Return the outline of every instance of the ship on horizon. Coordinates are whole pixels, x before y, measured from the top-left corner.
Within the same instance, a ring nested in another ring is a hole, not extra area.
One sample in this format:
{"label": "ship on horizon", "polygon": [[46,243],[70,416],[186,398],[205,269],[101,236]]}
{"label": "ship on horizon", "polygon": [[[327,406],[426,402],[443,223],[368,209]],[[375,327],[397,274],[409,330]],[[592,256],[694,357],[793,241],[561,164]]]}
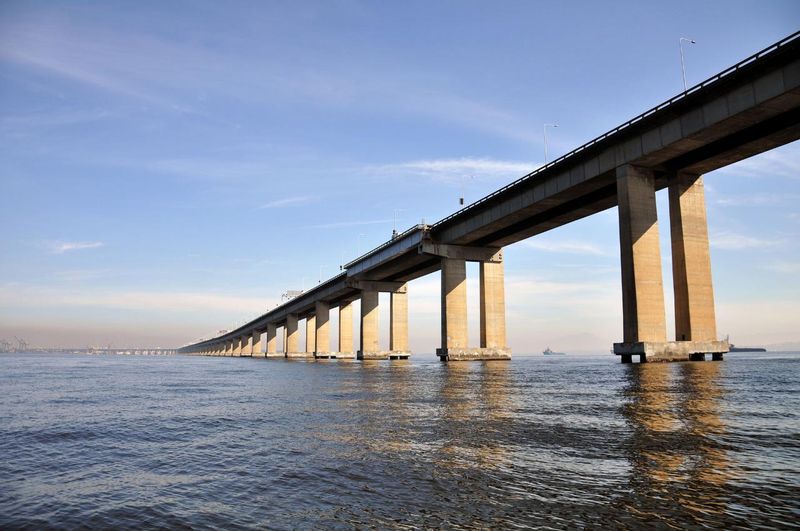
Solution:
{"label": "ship on horizon", "polygon": [[763,347],[737,347],[732,343],[730,343],[729,336],[726,336],[726,340],[729,344],[729,352],[765,352],[768,350]]}
{"label": "ship on horizon", "polygon": [[565,353],[561,352],[555,352],[551,350],[549,346],[541,353],[546,356],[553,355],[566,355]]}

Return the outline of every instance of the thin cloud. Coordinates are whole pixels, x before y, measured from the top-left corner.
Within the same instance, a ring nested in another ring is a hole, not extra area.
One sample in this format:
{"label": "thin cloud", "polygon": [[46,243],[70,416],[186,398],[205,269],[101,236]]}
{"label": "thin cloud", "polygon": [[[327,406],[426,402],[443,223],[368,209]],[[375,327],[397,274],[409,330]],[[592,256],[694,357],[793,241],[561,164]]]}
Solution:
{"label": "thin cloud", "polygon": [[741,250],[755,248],[765,248],[778,246],[784,243],[784,240],[774,239],[766,239],[730,232],[721,232],[710,236],[710,242],[711,246],[718,249],[727,250]]}
{"label": "thin cloud", "polygon": [[557,241],[552,241],[537,239],[531,239],[524,242],[525,246],[530,248],[549,252],[573,254],[591,255],[596,256],[607,256],[611,253],[606,252],[598,245],[587,242],[573,240]]}
{"label": "thin cloud", "polygon": [[295,197],[290,197],[271,201],[260,206],[259,209],[264,209],[279,208],[294,205],[306,203],[311,201],[311,197],[307,196],[299,196]]}
{"label": "thin cloud", "polygon": [[759,193],[754,194],[732,196],[720,198],[715,201],[716,204],[724,206],[766,206],[782,204],[789,202],[796,202],[799,197],[795,194]]}
{"label": "thin cloud", "polygon": [[61,254],[72,251],[90,249],[102,247],[105,245],[104,242],[48,242],[47,245],[52,254]]}
{"label": "thin cloud", "polygon": [[393,219],[382,219],[378,220],[356,221],[337,222],[325,224],[311,225],[305,228],[320,229],[326,229],[341,228],[359,226],[383,224],[388,223],[392,223]]}
{"label": "thin cloud", "polygon": [[427,177],[443,181],[453,181],[467,177],[473,177],[483,179],[505,178],[509,180],[526,174],[534,170],[537,164],[530,162],[497,160],[489,158],[462,157],[456,158],[422,160],[369,167],[367,171],[396,175],[415,175]]}

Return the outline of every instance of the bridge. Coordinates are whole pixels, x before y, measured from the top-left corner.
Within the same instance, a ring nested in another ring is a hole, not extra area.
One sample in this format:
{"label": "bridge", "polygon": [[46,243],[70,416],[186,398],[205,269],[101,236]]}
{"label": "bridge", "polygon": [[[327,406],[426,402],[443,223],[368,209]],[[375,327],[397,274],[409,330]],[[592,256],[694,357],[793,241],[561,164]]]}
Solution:
{"label": "bridge", "polygon": [[[343,272],[228,333],[178,349],[180,353],[211,355],[304,358],[407,359],[408,355],[408,281],[441,271],[441,342],[436,352],[442,361],[510,359],[512,353],[506,343],[503,247],[613,207],[618,206],[623,307],[623,340],[612,347],[622,361],[664,361],[722,359],[729,347],[717,334],[702,174],[797,140],[800,136],[800,35],[799,31],[432,225],[417,225],[343,266]],[[675,342],[667,339],[655,192],[668,187],[675,312]],[[469,347],[467,328],[466,261],[480,262],[480,345]],[[379,292],[390,292],[389,350],[379,348]],[[339,338],[336,350],[331,349],[329,333],[330,310],[339,308]],[[358,350],[354,350],[352,301],[360,300],[360,333]],[[305,320],[306,340],[303,349],[299,346],[298,323]],[[277,352],[277,331],[283,333],[283,352]]]}

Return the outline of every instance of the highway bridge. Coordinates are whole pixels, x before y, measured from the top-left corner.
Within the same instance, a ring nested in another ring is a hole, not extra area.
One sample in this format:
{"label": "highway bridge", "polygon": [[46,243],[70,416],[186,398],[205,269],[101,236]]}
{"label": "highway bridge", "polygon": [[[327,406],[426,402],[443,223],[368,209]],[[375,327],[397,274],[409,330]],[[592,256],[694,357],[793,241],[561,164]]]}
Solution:
{"label": "highway bridge", "polygon": [[[800,137],[800,31],[636,117],[432,225],[417,225],[343,266],[343,272],[228,333],[181,348],[178,352],[208,355],[325,358],[394,359],[408,357],[408,281],[441,271],[441,342],[436,352],[443,361],[509,359],[512,353],[506,343],[503,247],[613,207],[618,207],[623,307],[622,340],[612,347],[623,362],[660,360],[721,359],[729,347],[717,334],[702,174],[791,142]],[[668,187],[676,341],[667,341],[667,337],[655,192]],[[467,345],[466,261],[480,262],[480,345]],[[390,292],[390,349],[379,348],[378,293]],[[335,349],[330,347],[329,311],[339,308],[339,341]],[[353,346],[352,302],[360,299],[360,335],[357,349]],[[307,343],[300,348],[298,326],[305,321]],[[284,334],[283,351],[277,352],[277,332]]]}

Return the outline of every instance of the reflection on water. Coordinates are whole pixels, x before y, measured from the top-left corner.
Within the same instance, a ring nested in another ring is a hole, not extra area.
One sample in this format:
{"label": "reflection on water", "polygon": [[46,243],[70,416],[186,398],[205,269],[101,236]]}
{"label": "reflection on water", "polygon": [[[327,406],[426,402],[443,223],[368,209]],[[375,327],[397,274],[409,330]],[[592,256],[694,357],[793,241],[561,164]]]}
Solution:
{"label": "reflection on water", "polygon": [[725,431],[725,424],[720,415],[724,393],[720,385],[721,363],[703,362],[692,362],[676,364],[643,364],[626,366],[629,382],[624,391],[627,400],[622,411],[631,426],[633,434],[629,452],[632,469],[631,485],[633,493],[626,510],[651,519],[668,522],[674,520],[676,511],[687,513],[680,518],[702,521],[713,514],[722,515],[726,510],[726,483],[733,476],[725,447],[720,437]]}
{"label": "reflection on water", "polygon": [[0,356],[0,528],[38,527],[387,528],[583,528],[790,527],[800,514],[800,354],[782,357],[739,357],[720,363],[704,362],[621,365],[606,357],[521,358],[506,362],[440,364],[436,359],[387,362],[302,362],[196,357]]}

